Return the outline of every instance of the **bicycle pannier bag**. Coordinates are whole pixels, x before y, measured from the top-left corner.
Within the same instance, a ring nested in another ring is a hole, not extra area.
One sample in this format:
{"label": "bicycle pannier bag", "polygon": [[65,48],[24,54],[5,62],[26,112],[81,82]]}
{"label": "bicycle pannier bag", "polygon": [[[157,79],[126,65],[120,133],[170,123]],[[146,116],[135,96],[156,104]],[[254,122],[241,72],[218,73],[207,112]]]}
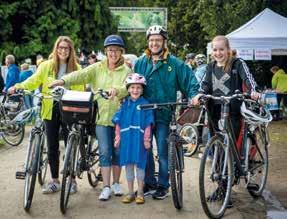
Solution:
{"label": "bicycle pannier bag", "polygon": [[186,109],[178,119],[178,121],[177,119],[178,124],[183,125],[187,123],[196,123],[198,121],[201,110],[201,108],[199,107],[190,107]]}

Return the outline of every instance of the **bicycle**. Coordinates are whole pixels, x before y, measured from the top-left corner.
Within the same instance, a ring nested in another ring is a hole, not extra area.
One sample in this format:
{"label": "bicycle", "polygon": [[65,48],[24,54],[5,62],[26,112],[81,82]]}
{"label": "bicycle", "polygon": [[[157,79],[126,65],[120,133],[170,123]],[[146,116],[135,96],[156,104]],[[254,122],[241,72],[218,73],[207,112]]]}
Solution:
{"label": "bicycle", "polygon": [[[240,183],[240,178],[245,179],[247,191],[254,197],[259,197],[262,193],[265,187],[268,171],[268,152],[269,140],[267,127],[272,118],[270,112],[257,102],[249,99],[247,99],[248,95],[238,93],[231,96],[223,96],[217,97],[210,95],[203,95],[200,99],[201,103],[208,99],[216,100],[221,102],[221,118],[219,122],[219,130],[215,134],[208,142],[200,164],[199,173],[199,183],[201,204],[207,216],[211,218],[221,218],[224,214],[230,200],[232,185]],[[243,101],[241,109],[241,113],[243,116],[243,135],[242,144],[237,145],[229,114],[231,99],[240,99]],[[241,151],[237,146],[242,146]]]}
{"label": "bicycle", "polygon": [[98,94],[107,100],[109,97],[107,92],[100,89],[96,93],[88,92],[77,92],[77,96],[83,95],[80,101],[75,100],[77,97],[72,93],[75,91],[67,91],[66,96],[63,95],[60,102],[60,110],[62,114],[63,121],[68,124],[69,132],[65,154],[63,170],[61,191],[60,200],[60,207],[62,214],[65,214],[67,209],[70,193],[72,183],[76,176],[81,179],[84,171],[86,171],[89,183],[92,187],[96,187],[101,179],[100,174],[99,162],[98,145],[95,149],[93,147],[95,139],[95,125],[96,115],[98,111],[97,101],[92,98]]}
{"label": "bicycle", "polygon": [[0,105],[0,132],[3,139],[6,143],[12,146],[18,146],[23,140],[25,132],[25,125],[23,124],[17,124],[13,122],[13,118],[20,112],[21,108],[23,105],[23,94],[19,93],[21,94],[6,95],[6,93],[2,93],[2,99]]}
{"label": "bicycle", "polygon": [[185,102],[170,102],[168,103],[160,103],[148,104],[138,105],[138,109],[144,110],[151,109],[161,109],[166,108],[170,109],[172,113],[171,118],[172,116],[169,126],[170,131],[168,138],[168,159],[170,179],[170,183],[172,194],[173,201],[175,208],[180,209],[183,207],[183,185],[182,174],[184,171],[184,162],[183,145],[188,143],[179,135],[177,127],[176,112],[175,110],[178,105],[186,106],[188,104]]}
{"label": "bicycle", "polygon": [[203,144],[204,144],[203,132],[207,125],[207,120],[206,109],[205,105],[203,105],[198,108],[199,107],[190,107],[179,117],[178,122],[178,123],[182,125],[179,131],[181,137],[182,137],[186,140],[187,144],[183,145],[185,151],[184,156],[188,157],[192,157],[200,148],[204,146]]}
{"label": "bicycle", "polygon": [[[38,104],[34,107],[24,111],[19,114],[15,117],[13,121],[17,124],[26,124],[30,122],[35,118],[35,124],[30,133],[29,138],[29,142],[25,162],[24,171],[16,171],[16,179],[25,179],[24,192],[24,210],[29,212],[32,203],[35,187],[36,179],[38,175],[38,182],[41,186],[44,184],[46,176],[48,163],[47,146],[45,143],[45,126],[44,121],[40,117],[42,99],[47,98],[57,98],[58,94],[52,92],[52,96],[44,96],[41,94],[33,94],[32,96],[39,98]],[[19,91],[29,94],[32,92],[24,90],[25,91]]]}

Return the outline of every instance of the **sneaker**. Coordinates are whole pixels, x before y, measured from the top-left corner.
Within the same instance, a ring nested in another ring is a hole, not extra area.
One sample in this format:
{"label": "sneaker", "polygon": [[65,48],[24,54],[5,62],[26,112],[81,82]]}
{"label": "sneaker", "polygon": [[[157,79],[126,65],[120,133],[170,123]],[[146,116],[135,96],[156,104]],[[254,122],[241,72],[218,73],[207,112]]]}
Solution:
{"label": "sneaker", "polygon": [[77,186],[77,184],[74,180],[71,185],[70,194],[74,194],[78,191]]}
{"label": "sneaker", "polygon": [[144,204],[145,202],[145,200],[143,196],[137,196],[135,199],[136,204]]}
{"label": "sneaker", "polygon": [[153,199],[161,200],[165,199],[168,195],[168,189],[164,188],[159,186],[154,194],[152,195]]}
{"label": "sneaker", "polygon": [[57,192],[61,190],[61,186],[60,183],[58,183],[53,181],[51,182],[50,182],[43,187],[42,192],[44,194],[51,194]]}
{"label": "sneaker", "polygon": [[111,189],[115,196],[122,196],[123,194],[122,189],[121,191],[121,187],[119,183],[114,183],[111,187]]}
{"label": "sneaker", "polygon": [[111,191],[110,187],[106,187],[108,186],[104,187],[99,197],[99,200],[104,201],[110,200],[109,199],[111,195]]}

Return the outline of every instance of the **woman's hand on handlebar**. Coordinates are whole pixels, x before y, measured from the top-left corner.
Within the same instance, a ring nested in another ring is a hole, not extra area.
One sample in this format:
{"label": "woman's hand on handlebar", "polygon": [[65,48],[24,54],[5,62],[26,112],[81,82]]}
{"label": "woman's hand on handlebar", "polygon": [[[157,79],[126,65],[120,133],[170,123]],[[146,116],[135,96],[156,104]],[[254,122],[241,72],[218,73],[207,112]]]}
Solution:
{"label": "woman's hand on handlebar", "polygon": [[251,94],[251,99],[256,100],[258,100],[261,96],[261,94],[255,91],[252,91]]}
{"label": "woman's hand on handlebar", "polygon": [[57,86],[63,86],[65,84],[64,80],[60,79],[61,80],[56,80],[49,84],[48,87],[49,88],[53,88]]}
{"label": "woman's hand on handlebar", "polygon": [[17,88],[14,86],[13,86],[9,88],[7,92],[9,94],[14,94],[16,92]]}

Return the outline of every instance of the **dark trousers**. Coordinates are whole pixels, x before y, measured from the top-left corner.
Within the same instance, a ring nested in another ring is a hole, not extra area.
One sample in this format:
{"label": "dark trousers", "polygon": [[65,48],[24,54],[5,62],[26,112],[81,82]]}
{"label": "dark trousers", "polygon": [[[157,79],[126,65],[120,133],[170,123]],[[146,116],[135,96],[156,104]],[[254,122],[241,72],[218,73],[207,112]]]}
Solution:
{"label": "dark trousers", "polygon": [[65,144],[66,146],[68,134],[68,130],[66,125],[62,123],[58,104],[54,105],[51,120],[44,120],[46,128],[46,132],[48,151],[48,157],[51,174],[52,178],[58,178],[59,176],[59,157],[60,153],[59,148],[59,137],[60,133],[59,132],[61,126]]}

